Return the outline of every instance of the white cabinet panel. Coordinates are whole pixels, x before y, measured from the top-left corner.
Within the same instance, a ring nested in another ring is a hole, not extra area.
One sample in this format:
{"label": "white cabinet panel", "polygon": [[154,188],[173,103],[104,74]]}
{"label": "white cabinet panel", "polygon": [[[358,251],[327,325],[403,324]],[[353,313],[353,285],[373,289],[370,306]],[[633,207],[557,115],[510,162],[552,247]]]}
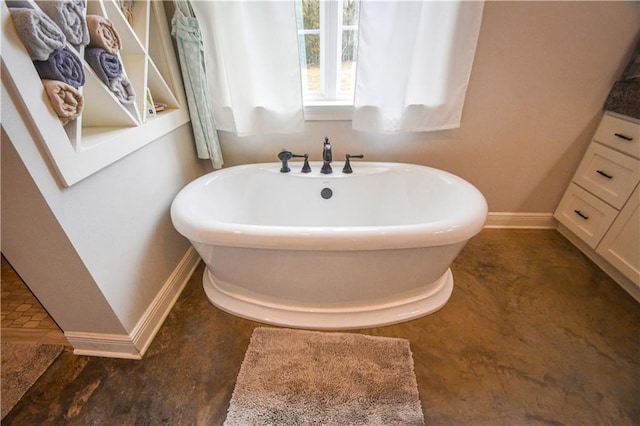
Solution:
{"label": "white cabinet panel", "polygon": [[625,206],[621,211],[604,238],[596,250],[599,254],[632,280],[640,288],[640,187],[636,187],[636,189]]}

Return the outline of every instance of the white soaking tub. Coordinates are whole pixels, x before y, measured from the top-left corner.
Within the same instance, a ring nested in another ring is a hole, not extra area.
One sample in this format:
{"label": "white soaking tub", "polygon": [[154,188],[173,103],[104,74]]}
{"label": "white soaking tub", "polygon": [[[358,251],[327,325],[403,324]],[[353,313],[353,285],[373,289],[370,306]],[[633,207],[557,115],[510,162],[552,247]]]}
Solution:
{"label": "white soaking tub", "polygon": [[175,228],[190,240],[206,264],[203,283],[207,295],[213,304],[230,313],[261,322],[290,327],[320,329],[345,329],[377,326],[405,321],[431,313],[445,305],[452,293],[453,279],[449,267],[467,241],[481,230],[487,217],[487,204],[481,193],[465,180],[444,171],[418,165],[394,163],[357,162],[351,175],[336,170],[330,175],[319,174],[320,163],[312,163],[312,173],[290,172],[281,174],[279,162],[231,167],[202,176],[181,190],[172,204],[171,215]]}

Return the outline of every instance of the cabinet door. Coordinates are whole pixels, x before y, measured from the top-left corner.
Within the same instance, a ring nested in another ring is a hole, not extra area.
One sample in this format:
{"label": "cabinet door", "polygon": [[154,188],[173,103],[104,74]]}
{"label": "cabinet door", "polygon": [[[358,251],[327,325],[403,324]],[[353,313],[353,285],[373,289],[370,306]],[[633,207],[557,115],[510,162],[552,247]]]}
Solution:
{"label": "cabinet door", "polygon": [[636,284],[640,288],[640,187],[636,187],[624,208],[620,212],[618,216],[596,250],[600,255]]}

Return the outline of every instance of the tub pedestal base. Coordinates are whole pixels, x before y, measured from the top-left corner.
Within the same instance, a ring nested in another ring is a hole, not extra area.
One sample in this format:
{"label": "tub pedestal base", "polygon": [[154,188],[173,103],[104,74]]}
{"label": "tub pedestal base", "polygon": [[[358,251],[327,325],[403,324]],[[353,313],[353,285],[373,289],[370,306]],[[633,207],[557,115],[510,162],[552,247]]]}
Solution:
{"label": "tub pedestal base", "polygon": [[233,291],[233,286],[216,279],[208,268],[204,270],[203,287],[211,303],[223,310],[237,316],[264,323],[286,327],[325,330],[355,329],[387,325],[406,321],[430,314],[443,307],[450,298],[453,288],[453,277],[449,268],[437,281],[425,286],[425,290],[406,297],[369,304],[330,306],[304,306],[289,304],[284,301],[263,300],[256,296]]}

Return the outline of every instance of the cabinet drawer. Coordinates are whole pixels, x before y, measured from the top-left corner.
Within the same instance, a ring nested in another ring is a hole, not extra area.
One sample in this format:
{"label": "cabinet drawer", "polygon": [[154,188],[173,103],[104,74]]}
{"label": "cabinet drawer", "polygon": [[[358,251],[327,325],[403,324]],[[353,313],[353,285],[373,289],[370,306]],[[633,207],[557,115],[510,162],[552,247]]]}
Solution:
{"label": "cabinet drawer", "polygon": [[596,247],[611,224],[615,219],[618,211],[612,207],[573,183],[572,182],[567,190],[558,207],[554,215],[556,219],[589,245],[592,249]]}
{"label": "cabinet drawer", "polygon": [[599,142],[617,150],[623,152],[636,158],[640,158],[640,124],[625,120],[605,114],[602,119],[593,139]]}
{"label": "cabinet drawer", "polygon": [[640,179],[640,161],[597,143],[592,143],[588,149],[574,177],[573,181],[585,189],[618,209],[622,207]]}

